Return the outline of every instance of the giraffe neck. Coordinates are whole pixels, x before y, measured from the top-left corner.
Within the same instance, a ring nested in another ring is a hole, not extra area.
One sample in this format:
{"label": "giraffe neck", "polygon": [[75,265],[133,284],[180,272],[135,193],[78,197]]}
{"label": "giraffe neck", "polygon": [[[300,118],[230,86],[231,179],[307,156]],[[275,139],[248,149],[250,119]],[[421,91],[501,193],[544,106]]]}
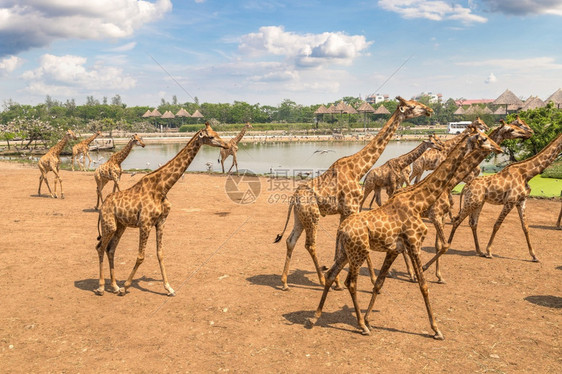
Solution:
{"label": "giraffe neck", "polygon": [[238,144],[245,134],[245,133],[247,130],[247,126],[244,126],[243,128],[237,136],[231,140],[231,144]]}
{"label": "giraffe neck", "polygon": [[136,140],[132,139],[126,144],[126,146],[125,147],[111,156],[111,160],[117,164],[117,165],[121,165],[121,164],[126,158],[129,154]]}
{"label": "giraffe neck", "polygon": [[451,151],[447,157],[437,168],[434,172],[429,175],[411,189],[402,194],[402,198],[412,199],[416,202],[415,209],[421,213],[430,208],[443,192],[452,188],[452,177],[462,162],[468,147],[467,139],[470,133],[464,133],[455,148]]}
{"label": "giraffe neck", "polygon": [[56,145],[51,148],[49,152],[53,154],[58,156],[62,151],[66,145],[70,137],[68,134],[65,134],[64,136]]}
{"label": "giraffe neck", "polygon": [[430,147],[430,143],[426,142],[422,142],[415,148],[409,152],[395,159],[395,164],[399,170],[400,170],[414,162],[418,158]]}
{"label": "giraffe neck", "polygon": [[562,151],[562,132],[537,154],[525,160],[512,164],[505,168],[502,172],[513,173],[513,170],[520,170],[520,172],[527,181],[544,171],[544,169],[550,165]]}
{"label": "giraffe neck", "polygon": [[382,153],[396,131],[400,124],[405,118],[404,114],[397,109],[381,130],[378,133],[363,149],[353,155],[342,159],[342,164],[346,164],[352,172],[354,179],[359,180],[369,171],[379,158]]}
{"label": "giraffe neck", "polygon": [[[461,165],[457,170],[452,178],[452,189],[459,183],[490,154],[491,151],[485,150],[474,150],[467,155],[463,161]],[[498,127],[491,131],[488,137],[499,145],[505,140],[504,136],[501,132],[499,127]]]}
{"label": "giraffe neck", "polygon": [[91,137],[88,138],[83,141],[82,142],[83,145],[89,146],[90,143],[100,135],[98,133],[94,133]]}
{"label": "giraffe neck", "polygon": [[193,160],[201,147],[202,144],[199,139],[202,130],[199,130],[186,145],[176,156],[161,167],[144,177],[143,180],[147,180],[154,184],[149,188],[164,197],[175,184],[183,174]]}
{"label": "giraffe neck", "polygon": [[447,154],[453,150],[459,143],[463,137],[464,135],[469,133],[468,130],[464,130],[464,131],[452,138],[443,142],[443,148],[442,153],[443,151],[446,155]]}

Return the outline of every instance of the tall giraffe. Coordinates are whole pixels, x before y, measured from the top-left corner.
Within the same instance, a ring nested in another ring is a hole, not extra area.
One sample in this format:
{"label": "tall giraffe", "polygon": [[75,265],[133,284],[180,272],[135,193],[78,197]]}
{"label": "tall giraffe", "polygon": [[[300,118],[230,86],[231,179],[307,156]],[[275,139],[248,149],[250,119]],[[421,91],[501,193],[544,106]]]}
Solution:
{"label": "tall giraffe", "polygon": [[[411,259],[425,303],[431,327],[435,333],[434,339],[444,339],[443,335],[437,327],[429,301],[428,288],[421,267],[420,254],[421,246],[428,230],[420,215],[445,191],[451,187],[450,179],[463,160],[467,152],[473,149],[491,149],[498,146],[487,138],[485,134],[478,132],[472,135],[465,132],[455,147],[433,173],[429,175],[421,182],[400,191],[378,209],[356,213],[349,216],[339,226],[337,235],[335,263],[327,272],[324,290],[314,317],[306,321],[309,327],[313,326],[321,315],[323,306],[331,285],[346,264],[349,263],[349,270],[345,283],[350,293],[354,306],[358,323],[364,335],[370,335],[370,328],[368,319],[376,298],[379,294],[391,265],[399,253],[407,252]],[[358,276],[360,267],[367,258],[370,250],[375,251],[386,252],[385,260],[374,285],[370,302],[364,316],[362,314],[356,298]]]}
{"label": "tall giraffe", "polygon": [[[80,142],[73,146],[72,151],[72,170],[75,171],[74,167],[75,159],[77,160],[79,168],[85,171],[86,169],[86,156],[88,159],[88,169],[92,161],[92,160],[89,154],[89,146],[92,141],[101,135],[101,131],[96,131],[93,135],[86,139]],[[83,155],[83,163],[81,164],[78,156]]]}
{"label": "tall giraffe", "polygon": [[362,209],[364,203],[371,191],[374,191],[373,197],[368,208],[371,208],[374,200],[379,206],[382,205],[381,198],[381,189],[385,188],[389,199],[394,193],[403,183],[409,181],[403,178],[402,170],[423,154],[427,149],[442,149],[443,144],[439,138],[432,133],[427,140],[423,141],[419,145],[409,152],[400,156],[389,160],[381,166],[370,170],[366,175],[363,186],[363,199],[359,208]]}
{"label": "tall giraffe", "polygon": [[[438,283],[446,283],[441,274],[439,263],[439,257],[445,253],[449,249],[449,244],[445,244],[445,240],[443,228],[445,215],[450,213],[451,209],[451,204],[449,203],[448,194],[442,194],[436,201],[424,214],[434,226],[436,230],[435,245],[436,255],[427,263],[423,267],[424,272],[436,260],[436,275],[438,279]],[[533,131],[524,121],[517,117],[517,119],[509,124],[500,119],[500,125],[491,131],[488,136],[491,139],[497,144],[501,144],[504,140],[513,139],[528,139],[533,135]],[[462,181],[466,179],[466,175],[473,175],[475,170],[480,171],[479,164],[487,157],[490,152],[485,150],[474,150],[463,161],[463,163],[457,170],[452,178],[452,185],[455,186]],[[479,117],[476,121],[480,121]]]}
{"label": "tall giraffe", "polygon": [[101,202],[103,203],[102,191],[105,185],[110,181],[114,182],[113,192],[120,189],[118,183],[122,174],[121,164],[129,154],[133,146],[136,145],[140,146],[144,148],[145,145],[141,137],[136,134],[131,136],[129,141],[125,147],[111,156],[105,163],[96,168],[94,176],[96,182],[97,200],[95,208],[97,211]]}
{"label": "tall giraffe", "polygon": [[[340,214],[340,220],[359,210],[362,191],[360,181],[378,159],[402,121],[423,115],[430,116],[433,110],[421,103],[412,100],[409,101],[397,96],[398,104],[397,109],[379,132],[363,149],[352,155],[340,158],[335,162],[323,173],[317,177],[299,186],[292,196],[283,232],[276,237],[275,243],[280,241],[287,227],[292,210],[294,210],[294,226],[286,241],[287,250],[284,268],[281,279],[283,284],[283,290],[288,290],[287,277],[293,250],[304,229],[306,233],[305,246],[313,260],[320,283],[324,285],[324,276],[316,255],[316,236],[319,220],[321,216]],[[372,281],[374,280],[373,266],[369,266]],[[337,280],[336,287],[341,288]]]}
{"label": "tall giraffe", "polygon": [[[228,146],[211,127],[207,122],[204,129],[198,131],[180,152],[171,160],[161,167],[144,177],[130,188],[110,194],[103,203],[100,212],[98,226],[101,231],[96,247],[99,258],[99,286],[94,292],[98,295],[103,295],[104,291],[103,263],[104,253],[107,253],[110,270],[111,284],[112,290],[120,295],[125,295],[132,282],[135,273],[145,257],[145,249],[152,226],[156,227],[157,256],[162,274],[164,286],[169,296],[174,296],[175,292],[169,284],[163,261],[163,248],[162,241],[164,225],[171,208],[171,204],[167,198],[167,194],[182,175],[190,164],[203,144],[218,147]],[[114,253],[121,237],[127,227],[139,227],[139,245],[137,259],[133,269],[122,288],[117,287],[114,271]]]}
{"label": "tall giraffe", "polygon": [[[525,217],[525,205],[531,190],[528,184],[529,180],[541,172],[555,160],[562,150],[562,134],[560,134],[537,154],[525,160],[511,164],[498,173],[477,178],[465,186],[461,194],[461,203],[464,194],[464,203],[458,215],[454,218],[453,225],[448,241],[449,245],[452,241],[456,230],[465,218],[470,215],[470,224],[473,234],[476,252],[481,256],[492,258],[491,247],[496,234],[508,213],[516,206],[518,211],[523,231],[525,235],[529,251],[533,262],[538,262],[530,240],[528,227]],[[503,208],[494,226],[484,255],[480,249],[477,234],[478,219],[483,206],[486,202],[497,205],[503,205]]]}
{"label": "tall giraffe", "polygon": [[232,165],[228,171],[229,174],[231,170],[236,165],[236,171],[238,174],[237,154],[238,144],[245,134],[248,129],[253,127],[249,122],[245,125],[237,136],[231,139],[227,142],[228,148],[221,148],[220,151],[219,160],[218,160],[221,164],[223,174],[225,171],[224,166],[224,162],[228,156],[232,155],[233,159]]}
{"label": "tall giraffe", "polygon": [[[57,180],[60,184],[61,200],[64,196],[62,186],[62,180],[59,175],[59,170],[61,162],[60,154],[66,145],[69,139],[76,139],[76,136],[72,130],[68,129],[62,139],[55,145],[44,155],[40,159],[38,162],[38,166],[41,173],[39,180],[38,195],[41,196],[41,186],[44,179],[52,198],[57,198]],[[55,174],[54,189],[54,193],[52,192],[48,182],[47,174],[50,170]]]}

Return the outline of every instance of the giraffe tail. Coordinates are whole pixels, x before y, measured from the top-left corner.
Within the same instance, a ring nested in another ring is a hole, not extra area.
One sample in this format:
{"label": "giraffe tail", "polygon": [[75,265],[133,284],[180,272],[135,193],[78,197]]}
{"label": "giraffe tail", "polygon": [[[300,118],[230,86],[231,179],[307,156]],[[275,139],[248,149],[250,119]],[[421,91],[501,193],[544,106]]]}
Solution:
{"label": "giraffe tail", "polygon": [[98,230],[98,238],[97,236],[98,244],[96,246],[98,249],[101,244],[101,231],[100,227],[101,221],[101,209],[98,216],[98,222],[97,226]]}
{"label": "giraffe tail", "polygon": [[274,239],[274,243],[278,243],[282,238],[286,230],[291,214],[292,209],[294,204],[294,200],[291,200],[288,211],[286,222],[283,230],[281,234],[278,234],[275,240]]}

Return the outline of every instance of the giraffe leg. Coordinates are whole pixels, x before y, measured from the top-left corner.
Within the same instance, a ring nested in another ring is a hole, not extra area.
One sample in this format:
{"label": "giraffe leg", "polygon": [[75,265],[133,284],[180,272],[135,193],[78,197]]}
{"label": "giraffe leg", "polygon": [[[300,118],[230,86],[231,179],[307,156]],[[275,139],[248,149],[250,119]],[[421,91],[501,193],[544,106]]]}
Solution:
{"label": "giraffe leg", "polygon": [[304,229],[303,225],[295,211],[294,218],[294,225],[293,229],[291,233],[287,238],[286,243],[287,250],[284,268],[282,273],[281,280],[283,284],[282,289],[285,291],[289,290],[289,287],[287,283],[287,280],[289,269],[291,259],[294,248]]}
{"label": "giraffe leg", "polygon": [[72,171],[75,171],[75,162],[76,154],[73,152],[71,163]]}
{"label": "giraffe leg", "polygon": [[453,218],[453,213],[454,201],[453,196],[451,191],[450,190],[448,194],[449,208],[448,213],[450,221],[452,222],[454,217]]}
{"label": "giraffe leg", "polygon": [[222,169],[222,173],[225,173],[224,164],[224,157],[221,156],[221,161],[220,159]]}
{"label": "giraffe leg", "polygon": [[517,205],[518,212],[520,217],[521,224],[525,235],[528,246],[529,252],[532,258],[533,263],[534,262],[539,262],[539,261],[534,252],[530,239],[528,226],[526,222],[525,211],[526,201],[525,199],[522,203],[518,204]]}
{"label": "giraffe leg", "polygon": [[374,271],[374,267],[373,266],[372,261],[369,254],[367,254],[367,258],[366,259],[369,272],[371,281],[372,284],[374,285],[376,281],[376,275]]}
{"label": "giraffe leg", "polygon": [[145,225],[139,228],[139,246],[137,258],[136,262],[129,276],[125,282],[123,287],[119,289],[118,296],[123,296],[127,293],[127,289],[131,286],[133,278],[138,268],[144,260],[145,254],[145,250],[148,238],[150,231],[150,226]]}
{"label": "giraffe leg", "polygon": [[323,307],[326,300],[327,295],[333,283],[343,268],[347,263],[347,256],[343,250],[336,250],[336,259],[334,263],[331,268],[327,271],[326,275],[326,279],[323,292],[318,306],[316,311],[313,317],[306,320],[305,324],[308,328],[312,328],[317,321],[321,316]]}
{"label": "giraffe leg", "polygon": [[168,293],[167,292],[167,296],[175,296],[175,292],[169,283],[163,260],[164,256],[163,255],[163,246],[162,242],[163,234],[164,222],[161,222],[156,225],[156,236],[157,252],[157,256],[159,263],[164,285],[164,287]]}
{"label": "giraffe leg", "polygon": [[412,262],[415,271],[418,279],[418,283],[425,303],[431,327],[435,333],[434,338],[438,340],[443,340],[444,338],[443,334],[439,330],[435,321],[429,300],[428,286],[424,277],[421,265],[421,261],[419,255],[419,248],[410,245],[408,249]]}
{"label": "giraffe leg", "polygon": [[398,252],[394,250],[389,250],[386,254],[385,259],[381,268],[378,276],[373,287],[371,298],[367,309],[364,316],[364,321],[367,328],[370,328],[369,320],[369,316],[374,306],[375,300],[381,289],[392,264],[396,258],[398,254]]}
{"label": "giraffe leg", "polygon": [[[318,220],[313,220],[309,224],[305,230],[306,238],[305,247],[309,253],[312,259],[315,266],[320,284],[323,285],[325,284],[325,278],[321,267],[320,267],[316,253],[316,244],[317,230]],[[336,289],[341,289],[341,285],[339,283],[339,279],[336,279]]]}
{"label": "giraffe leg", "polygon": [[408,258],[404,252],[402,252],[403,257],[406,267],[411,283],[416,281],[414,272],[413,271],[409,260],[408,259]]}
{"label": "giraffe leg", "polygon": [[481,212],[482,207],[478,207],[480,208],[470,213],[469,224],[471,228],[473,235],[475,246],[475,250],[479,256],[484,256],[483,252],[481,250],[479,245],[479,241],[477,231],[479,216]]}
{"label": "giraffe leg", "polygon": [[[346,284],[350,293],[353,302],[357,320],[358,323],[363,335],[370,335],[370,331],[361,312],[356,296],[357,292],[357,280],[361,263],[365,260],[365,256],[359,256],[355,258],[350,263],[348,277],[346,281]],[[368,252],[366,256],[368,258]]]}
{"label": "giraffe leg", "polygon": [[442,284],[446,283],[441,274],[440,270],[439,261],[439,257],[440,257],[447,252],[450,246],[449,243],[445,244],[445,240],[443,226],[444,215],[439,217],[432,217],[431,219],[433,223],[436,230],[435,243],[435,249],[436,253],[434,257],[427,262],[422,268],[423,271],[425,271],[436,261],[436,275],[438,279],[438,283]]}
{"label": "giraffe leg", "polygon": [[114,256],[116,248],[126,228],[124,225],[119,225],[117,228],[106,249],[109,264],[110,272],[110,277],[112,290],[115,294],[119,292],[119,288],[116,282],[114,263]]}
{"label": "giraffe leg", "polygon": [[103,197],[102,192],[104,187],[107,182],[107,181],[100,177],[101,178],[95,177],[97,186],[96,190],[97,194],[97,200],[95,208],[95,210],[98,210],[101,204],[103,204]]}
{"label": "giraffe leg", "polygon": [[228,171],[228,173],[230,173],[232,169],[235,165],[236,163],[236,168],[237,172],[238,172],[236,160],[236,156],[235,154],[231,155],[233,156],[233,160],[231,166]]}
{"label": "giraffe leg", "polygon": [[[374,190],[375,191],[374,194],[373,198],[374,198],[376,202],[379,207],[382,205],[381,192],[381,188],[379,187]],[[372,204],[372,200],[371,203],[370,208]]]}
{"label": "giraffe leg", "polygon": [[54,169],[53,170],[53,171],[55,174],[54,196],[56,199],[57,195],[56,193],[57,185],[57,180],[60,187],[61,200],[62,199],[64,199],[63,189],[62,184],[62,180],[59,175],[58,170],[58,168]]}
{"label": "giraffe leg", "polygon": [[105,282],[103,275],[103,259],[105,255],[107,249],[113,237],[116,230],[114,219],[107,222],[102,222],[102,234],[96,247],[98,253],[99,261],[99,281],[98,288],[94,290],[94,293],[100,296],[104,295],[105,286],[104,288]]}
{"label": "giraffe leg", "polygon": [[562,214],[562,205],[560,211],[556,224],[556,227],[560,229],[561,228]]}
{"label": "giraffe leg", "polygon": [[88,166],[86,169],[85,164],[85,158],[84,161],[84,166],[85,171],[90,168],[90,167],[92,160],[88,152],[85,153],[88,158],[89,162],[88,160]]}
{"label": "giraffe leg", "polygon": [[[501,226],[506,216],[507,216],[514,206],[514,204],[512,203],[508,203],[504,205],[504,206],[495,224],[486,249],[486,253],[485,257],[489,258],[493,258],[491,251],[491,246],[497,232]],[[534,253],[531,254],[534,255]]]}
{"label": "giraffe leg", "polygon": [[[371,191],[371,190],[368,185],[364,184],[363,198],[361,202],[359,211],[362,211],[363,209],[363,205],[368,196]],[[372,205],[372,202],[371,203]]]}

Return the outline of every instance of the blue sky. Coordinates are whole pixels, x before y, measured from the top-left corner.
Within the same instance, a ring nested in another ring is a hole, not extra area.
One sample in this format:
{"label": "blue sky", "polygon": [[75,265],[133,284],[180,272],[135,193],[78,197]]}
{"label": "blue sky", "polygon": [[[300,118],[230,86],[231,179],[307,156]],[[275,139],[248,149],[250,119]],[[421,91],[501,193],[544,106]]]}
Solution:
{"label": "blue sky", "polygon": [[62,102],[74,98],[77,104],[83,104],[88,96],[110,99],[118,93],[128,106],[140,105],[157,106],[163,98],[170,102],[175,94],[179,102],[192,102],[196,96],[200,102],[231,103],[236,100],[275,106],[287,99],[306,105],[332,102],[346,96],[364,97],[375,92],[408,98],[425,91],[443,94],[444,98],[495,98],[508,88],[523,99],[535,94],[543,99],[562,87],[562,0],[448,0],[374,0],[370,1],[262,0],[189,0],[181,1],[159,0],[0,0],[0,102],[11,100],[24,104],[37,104],[45,101],[46,94]]}

